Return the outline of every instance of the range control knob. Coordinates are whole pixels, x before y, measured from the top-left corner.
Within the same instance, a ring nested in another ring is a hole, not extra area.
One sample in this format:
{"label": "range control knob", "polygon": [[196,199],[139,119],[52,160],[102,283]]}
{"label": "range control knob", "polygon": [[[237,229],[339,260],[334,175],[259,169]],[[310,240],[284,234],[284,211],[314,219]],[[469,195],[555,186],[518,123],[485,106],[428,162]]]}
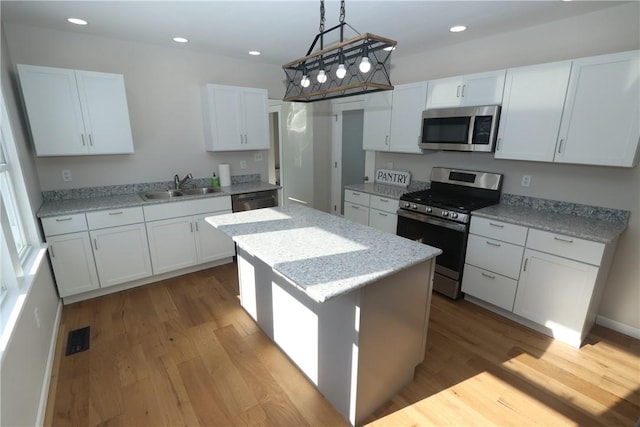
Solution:
{"label": "range control knob", "polygon": [[405,202],[404,205],[405,208],[409,208],[411,204],[409,202]]}
{"label": "range control knob", "polygon": [[449,212],[447,211],[442,211],[442,216],[445,217],[449,216]]}
{"label": "range control knob", "polygon": [[450,218],[454,218],[454,219],[458,217],[458,214],[456,212],[452,212],[450,215]]}
{"label": "range control knob", "polygon": [[417,209],[418,208],[417,204],[412,204],[411,208],[413,209]]}
{"label": "range control knob", "polygon": [[432,212],[432,208],[431,207],[427,207],[426,210],[427,213],[431,213]]}

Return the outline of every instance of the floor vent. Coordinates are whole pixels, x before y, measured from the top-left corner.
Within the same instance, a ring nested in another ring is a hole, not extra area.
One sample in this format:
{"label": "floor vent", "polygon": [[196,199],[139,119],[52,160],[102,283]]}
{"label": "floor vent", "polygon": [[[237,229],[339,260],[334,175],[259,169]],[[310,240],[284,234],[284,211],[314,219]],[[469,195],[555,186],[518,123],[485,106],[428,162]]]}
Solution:
{"label": "floor vent", "polygon": [[67,356],[90,349],[89,348],[90,344],[90,327],[88,326],[86,327],[70,331],[68,335],[67,345],[66,350],[66,356]]}

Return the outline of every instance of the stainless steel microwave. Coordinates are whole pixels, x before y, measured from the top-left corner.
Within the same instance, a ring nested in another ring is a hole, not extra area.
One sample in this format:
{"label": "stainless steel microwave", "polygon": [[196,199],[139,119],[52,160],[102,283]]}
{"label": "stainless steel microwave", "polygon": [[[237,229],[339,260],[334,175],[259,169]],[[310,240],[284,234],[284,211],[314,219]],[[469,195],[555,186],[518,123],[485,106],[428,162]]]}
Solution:
{"label": "stainless steel microwave", "polygon": [[441,150],[462,151],[493,152],[497,135],[500,110],[500,105],[490,105],[488,106],[460,107],[425,110],[422,115],[422,122],[420,142],[419,147],[424,150]]}

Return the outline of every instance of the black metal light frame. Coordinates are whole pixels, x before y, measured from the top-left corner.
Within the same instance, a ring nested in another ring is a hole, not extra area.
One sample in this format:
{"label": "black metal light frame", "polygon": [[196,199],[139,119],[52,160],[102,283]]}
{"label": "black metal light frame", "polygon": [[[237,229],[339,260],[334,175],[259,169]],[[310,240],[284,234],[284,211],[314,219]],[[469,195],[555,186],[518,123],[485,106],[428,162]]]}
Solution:
{"label": "black metal light frame", "polygon": [[[286,74],[287,86],[283,101],[304,102],[311,102],[338,98],[379,91],[394,90],[390,80],[390,62],[391,54],[398,42],[368,32],[344,41],[344,28],[349,25],[342,21],[341,23],[325,31],[320,31],[316,36],[308,51],[307,55],[282,66]],[[340,42],[324,49],[324,36],[336,30],[340,30]],[[362,57],[368,57],[372,68],[366,73],[359,71],[359,63]],[[341,62],[346,67],[346,76],[341,79],[337,77],[335,72]],[[324,69],[328,79],[323,83],[317,82],[317,71]],[[301,81],[305,74],[310,80],[309,87],[303,87]],[[319,40],[321,45],[318,51],[313,52]],[[323,26],[321,20],[321,30]]]}

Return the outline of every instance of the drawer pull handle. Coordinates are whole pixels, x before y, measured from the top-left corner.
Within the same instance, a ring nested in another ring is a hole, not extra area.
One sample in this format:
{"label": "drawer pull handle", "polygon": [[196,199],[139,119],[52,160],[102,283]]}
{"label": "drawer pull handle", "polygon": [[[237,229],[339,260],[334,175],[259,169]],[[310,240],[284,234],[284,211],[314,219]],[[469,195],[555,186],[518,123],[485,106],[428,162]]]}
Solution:
{"label": "drawer pull handle", "polygon": [[50,245],[49,250],[50,248],[50,253],[53,258],[55,258],[54,250],[53,249],[53,245]]}
{"label": "drawer pull handle", "polygon": [[489,241],[486,241],[487,244],[492,246],[499,247],[501,246],[501,244]]}
{"label": "drawer pull handle", "polygon": [[352,195],[356,196],[360,196],[361,194],[356,192],[352,192]]}
{"label": "drawer pull handle", "polygon": [[92,134],[88,134],[89,142],[90,146],[93,146]]}
{"label": "drawer pull handle", "polygon": [[109,212],[109,215],[118,215],[123,214],[123,211],[120,211],[116,212]]}
{"label": "drawer pull handle", "polygon": [[526,272],[527,268],[528,258],[526,258],[524,262],[523,271]]}
{"label": "drawer pull handle", "polygon": [[199,232],[199,229],[198,222],[195,222],[195,226],[196,232]]}
{"label": "drawer pull handle", "polygon": [[379,201],[384,203],[388,203],[388,199],[379,198]]}
{"label": "drawer pull handle", "polygon": [[495,276],[488,274],[484,272],[481,272],[481,275],[488,278],[493,279],[495,279]]}
{"label": "drawer pull handle", "polygon": [[98,250],[97,243],[97,239],[94,238],[93,241],[94,239],[94,246],[95,250]]}
{"label": "drawer pull handle", "polygon": [[562,151],[562,145],[564,141],[564,139],[560,139],[558,146],[557,154],[558,153],[560,154]]}
{"label": "drawer pull handle", "polygon": [[56,222],[60,222],[73,220],[72,219],[72,217],[66,217],[68,218],[64,218],[56,219]]}
{"label": "drawer pull handle", "polygon": [[82,141],[82,145],[85,146],[86,146],[85,137],[85,135],[83,134],[81,134]]}
{"label": "drawer pull handle", "polygon": [[554,236],[554,240],[560,241],[568,243],[573,243],[573,240],[571,239],[559,238],[561,237]]}
{"label": "drawer pull handle", "polygon": [[193,223],[190,223],[190,230],[193,234],[194,229],[193,228]]}
{"label": "drawer pull handle", "polygon": [[500,228],[504,228],[504,225],[503,224],[499,224],[491,222],[489,222],[490,225],[496,227]]}
{"label": "drawer pull handle", "polygon": [[378,214],[381,216],[385,217],[389,216],[387,214],[379,212]]}

